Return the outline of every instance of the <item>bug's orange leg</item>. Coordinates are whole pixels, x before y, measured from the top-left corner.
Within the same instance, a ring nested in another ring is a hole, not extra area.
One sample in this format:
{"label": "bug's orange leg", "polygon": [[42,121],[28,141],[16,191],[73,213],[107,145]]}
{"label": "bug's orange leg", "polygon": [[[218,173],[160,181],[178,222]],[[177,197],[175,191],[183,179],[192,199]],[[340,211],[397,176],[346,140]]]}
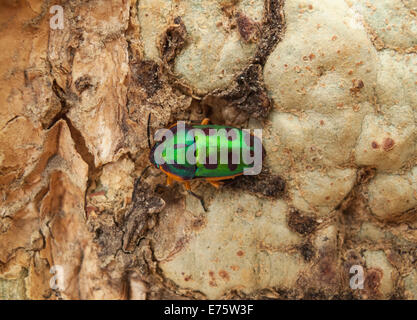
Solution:
{"label": "bug's orange leg", "polygon": [[173,180],[171,177],[167,176],[166,183],[167,186],[170,186],[172,184]]}
{"label": "bug's orange leg", "polygon": [[184,181],[183,184],[184,182],[184,186],[187,191],[190,191],[191,189],[190,185],[188,181]]}
{"label": "bug's orange leg", "polygon": [[210,121],[210,119],[208,118],[204,118],[201,123],[201,125],[207,125]]}
{"label": "bug's orange leg", "polygon": [[206,180],[208,182],[213,186],[218,189],[222,184],[221,182]]}

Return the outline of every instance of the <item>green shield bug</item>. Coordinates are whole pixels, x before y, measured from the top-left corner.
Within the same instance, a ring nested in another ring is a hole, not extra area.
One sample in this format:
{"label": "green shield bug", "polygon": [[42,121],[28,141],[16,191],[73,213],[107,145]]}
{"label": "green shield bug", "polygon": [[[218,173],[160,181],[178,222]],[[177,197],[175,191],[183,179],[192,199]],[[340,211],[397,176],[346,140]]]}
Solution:
{"label": "green shield bug", "polygon": [[262,161],[265,155],[265,151],[259,138],[247,130],[223,125],[210,125],[207,117],[199,124],[190,124],[180,121],[164,129],[159,129],[156,135],[162,137],[151,147],[150,138],[150,115],[149,113],[147,130],[148,136],[148,143],[150,150],[149,159],[153,166],[166,174],[168,187],[174,181],[182,182],[189,193],[199,199],[206,210],[202,199],[191,191],[190,181],[200,179],[204,180],[218,188],[223,181],[245,174],[250,175],[258,174],[262,167]]}

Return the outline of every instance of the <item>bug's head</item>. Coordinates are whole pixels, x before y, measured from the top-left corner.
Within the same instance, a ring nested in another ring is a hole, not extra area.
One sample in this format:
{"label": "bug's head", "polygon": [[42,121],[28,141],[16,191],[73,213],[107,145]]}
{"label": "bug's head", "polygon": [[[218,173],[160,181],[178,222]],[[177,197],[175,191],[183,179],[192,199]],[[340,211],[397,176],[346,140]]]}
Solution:
{"label": "bug's head", "polygon": [[159,168],[159,164],[156,162],[155,157],[155,152],[156,148],[160,145],[160,142],[156,142],[152,148],[151,146],[149,157],[149,159],[151,163],[155,168]]}
{"label": "bug's head", "polygon": [[148,146],[150,151],[149,156],[150,163],[156,168],[159,168],[159,164],[156,162],[155,157],[155,151],[159,145],[161,143],[157,142],[152,146],[151,144],[150,137],[150,126],[151,114],[150,112],[148,116],[147,127],[147,134]]}

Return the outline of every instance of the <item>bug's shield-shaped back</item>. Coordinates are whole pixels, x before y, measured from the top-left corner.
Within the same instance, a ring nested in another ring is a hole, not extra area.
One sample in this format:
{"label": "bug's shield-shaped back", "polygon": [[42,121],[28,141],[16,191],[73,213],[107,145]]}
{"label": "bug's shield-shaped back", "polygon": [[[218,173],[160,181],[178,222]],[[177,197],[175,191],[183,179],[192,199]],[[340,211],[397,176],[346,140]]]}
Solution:
{"label": "bug's shield-shaped back", "polygon": [[196,165],[192,160],[194,156],[196,148],[194,138],[193,136],[188,134],[191,127],[180,121],[178,124],[168,129],[165,129],[165,139],[161,144],[159,150],[155,150],[155,153],[160,152],[162,162],[160,165],[164,171],[174,175],[182,180],[190,180],[195,177]]}

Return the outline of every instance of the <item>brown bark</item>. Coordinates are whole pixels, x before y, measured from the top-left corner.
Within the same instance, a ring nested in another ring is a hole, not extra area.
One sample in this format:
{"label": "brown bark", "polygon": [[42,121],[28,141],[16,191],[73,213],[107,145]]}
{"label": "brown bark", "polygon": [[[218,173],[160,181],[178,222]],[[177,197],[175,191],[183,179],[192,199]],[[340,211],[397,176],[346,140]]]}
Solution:
{"label": "brown bark", "polygon": [[[164,1],[109,0],[29,1],[7,0],[0,4],[0,299],[133,299],[266,298],[396,298],[416,299],[417,295],[416,209],[409,209],[407,196],[402,200],[406,209],[385,213],[367,188],[381,170],[411,170],[415,157],[397,167],[399,157],[378,156],[385,167],[350,162],[336,163],[341,155],[335,153],[319,168],[328,175],[317,174],[304,149],[280,149],[285,140],[275,126],[274,115],[285,112],[292,99],[278,96],[292,90],[288,85],[277,86],[263,73],[269,56],[277,59],[268,66],[273,69],[281,61],[271,54],[285,37],[284,1],[263,0],[252,6],[243,1],[206,1],[219,10],[193,18],[190,1],[168,7]],[[218,190],[196,182],[193,187],[209,204],[209,212],[205,213],[196,199],[187,196],[180,185],[165,187],[165,175],[151,168],[135,186],[135,181],[149,163],[146,124],[148,113],[152,113],[152,130],[166,126],[179,119],[197,121],[209,116],[214,123],[236,125],[263,125],[268,141],[280,141],[279,147],[266,143],[267,155],[271,160],[259,177],[242,177]],[[354,80],[343,103],[364,110],[378,98],[358,102],[371,86],[368,81]],[[366,273],[365,288],[359,292],[349,288],[350,268],[355,264],[363,266]],[[61,5],[64,13],[64,29],[51,29],[51,5]],[[200,39],[192,22],[217,30],[206,35],[221,34],[223,38]],[[319,81],[339,67],[345,72],[343,62],[336,62],[334,67],[318,66]],[[332,124],[335,131],[359,114],[361,123],[367,111],[361,111]],[[390,138],[381,152],[398,151],[398,143]],[[349,140],[351,132],[360,127],[357,122],[339,135]],[[64,277],[60,288],[50,284],[61,271]],[[305,56],[304,63],[320,59],[318,52]],[[316,8],[299,7],[299,14]],[[374,46],[381,51],[381,43],[374,38]],[[320,119],[316,132],[327,123]],[[414,50],[396,50],[411,55]],[[402,129],[403,123],[393,123],[394,127]],[[227,49],[237,43],[240,50]],[[328,118],[336,117],[336,106]],[[362,72],[359,60],[355,72]],[[292,114],[303,119],[296,109]]]}

